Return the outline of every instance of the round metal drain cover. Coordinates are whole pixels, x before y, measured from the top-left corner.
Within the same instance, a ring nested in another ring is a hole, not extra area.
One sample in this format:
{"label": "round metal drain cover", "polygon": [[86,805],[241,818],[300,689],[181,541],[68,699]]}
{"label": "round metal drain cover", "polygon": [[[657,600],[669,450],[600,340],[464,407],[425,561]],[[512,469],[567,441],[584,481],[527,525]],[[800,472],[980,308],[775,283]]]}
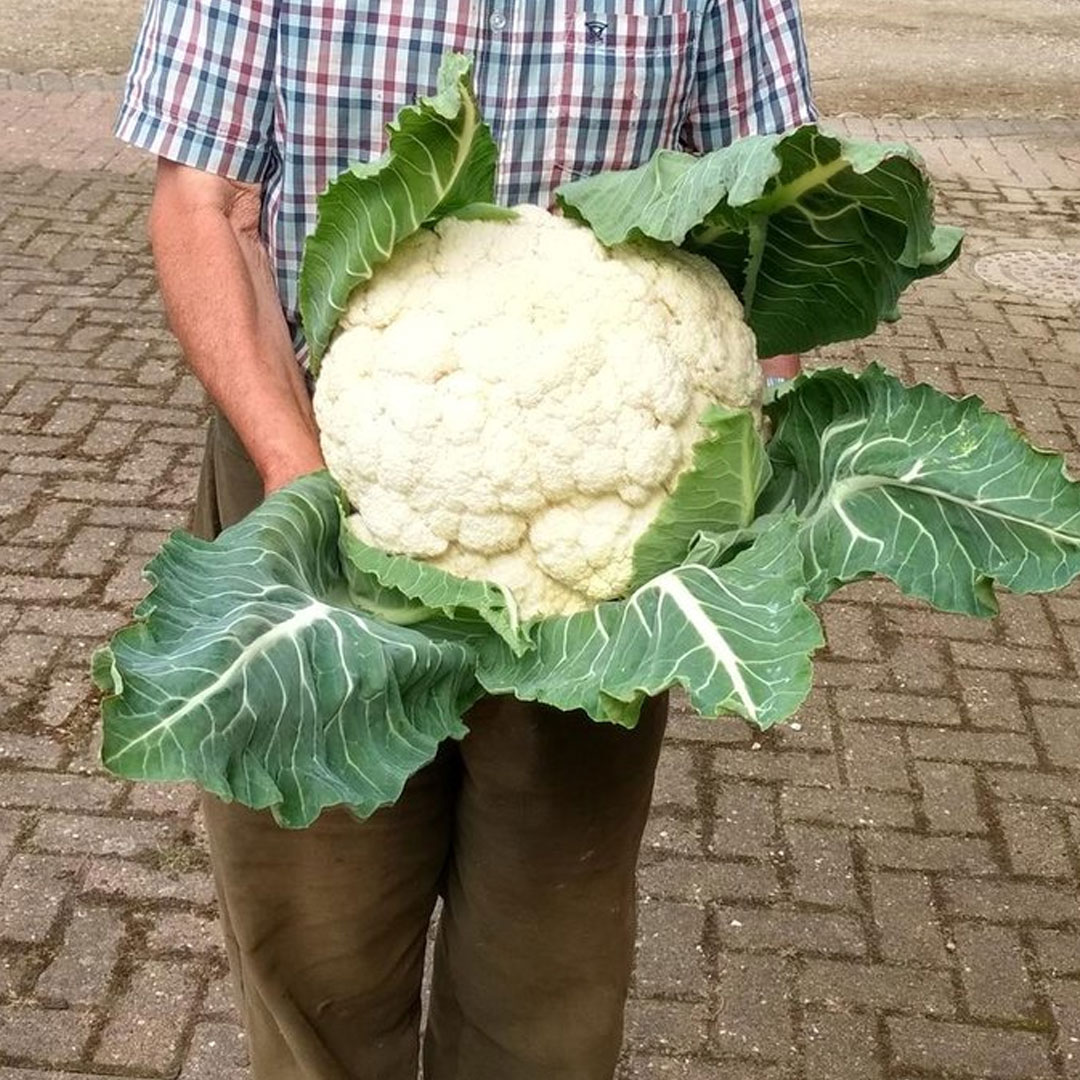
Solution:
{"label": "round metal drain cover", "polygon": [[992,254],[979,258],[974,265],[975,273],[986,282],[1009,290],[1037,296],[1053,301],[1067,303],[1080,302],[1080,254],[1034,250],[1020,250]]}

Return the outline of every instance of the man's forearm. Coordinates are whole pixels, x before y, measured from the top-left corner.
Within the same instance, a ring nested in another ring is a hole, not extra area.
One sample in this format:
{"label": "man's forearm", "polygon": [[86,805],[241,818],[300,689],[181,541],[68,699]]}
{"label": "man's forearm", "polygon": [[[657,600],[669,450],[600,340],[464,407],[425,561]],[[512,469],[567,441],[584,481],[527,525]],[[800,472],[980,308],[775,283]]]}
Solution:
{"label": "man's forearm", "polygon": [[322,465],[315,422],[302,373],[297,365],[265,252],[258,236],[258,189],[229,183],[216,177],[203,177],[184,167],[163,163],[159,171],[150,224],[152,246],[168,318],[192,369],[237,432],[258,469],[268,491]]}

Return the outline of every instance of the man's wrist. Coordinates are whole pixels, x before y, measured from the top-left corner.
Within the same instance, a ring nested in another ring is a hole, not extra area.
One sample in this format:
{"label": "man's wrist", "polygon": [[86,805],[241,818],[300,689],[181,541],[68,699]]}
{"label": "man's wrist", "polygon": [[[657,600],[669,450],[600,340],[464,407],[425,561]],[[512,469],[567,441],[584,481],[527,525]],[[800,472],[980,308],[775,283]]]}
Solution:
{"label": "man's wrist", "polygon": [[320,452],[316,451],[312,453],[302,454],[272,463],[259,470],[263,481],[264,490],[267,494],[287,485],[299,477],[325,468],[325,463]]}

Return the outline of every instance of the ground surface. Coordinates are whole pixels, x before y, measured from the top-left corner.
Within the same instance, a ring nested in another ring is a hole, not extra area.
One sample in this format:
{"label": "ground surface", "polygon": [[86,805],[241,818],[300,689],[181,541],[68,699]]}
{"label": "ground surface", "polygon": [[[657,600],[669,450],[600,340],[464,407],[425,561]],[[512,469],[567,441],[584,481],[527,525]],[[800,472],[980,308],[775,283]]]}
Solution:
{"label": "ground surface", "polygon": [[1080,20],[1075,0],[901,0],[864,4],[843,0],[802,0],[816,94],[822,109],[829,115],[848,112],[877,116],[1021,116],[1076,115],[1080,107]]}
{"label": "ground surface", "polygon": [[[1009,599],[997,623],[972,623],[930,613],[874,583],[847,590],[822,610],[831,643],[817,666],[817,689],[795,728],[756,741],[741,727],[676,716],[665,753],[643,860],[641,933],[624,1076],[719,1080],[1080,1080],[1080,589],[1051,599]],[[225,982],[205,853],[191,791],[122,785],[97,772],[92,749],[96,707],[85,676],[89,650],[125,619],[140,590],[138,569],[170,528],[181,523],[193,489],[203,415],[200,391],[181,369],[157,304],[142,231],[150,178],[145,163],[108,139],[116,80],[49,75],[0,77],[0,609],[0,1080],[76,1080],[76,1076],[245,1080],[242,1043]],[[910,138],[923,149],[941,187],[942,215],[969,226],[968,252],[948,276],[915,289],[902,322],[863,344],[829,354],[857,365],[872,359],[951,391],[976,391],[1080,469],[1080,334],[1076,309],[988,286],[973,273],[979,255],[1019,249],[1080,253],[1080,123],[1031,120],[844,121],[848,132]],[[1001,86],[1020,85],[1027,73],[1018,65]]]}
{"label": "ground surface", "polygon": [[[1022,116],[1075,115],[1080,108],[1080,21],[1075,0],[897,0],[857,3],[846,0],[802,0],[817,95],[829,116],[848,111],[865,115]],[[88,18],[86,5],[76,0],[6,0],[0,7],[0,68],[25,73],[49,67],[69,72],[91,70],[116,73],[126,70],[142,6],[141,0],[99,0]]]}

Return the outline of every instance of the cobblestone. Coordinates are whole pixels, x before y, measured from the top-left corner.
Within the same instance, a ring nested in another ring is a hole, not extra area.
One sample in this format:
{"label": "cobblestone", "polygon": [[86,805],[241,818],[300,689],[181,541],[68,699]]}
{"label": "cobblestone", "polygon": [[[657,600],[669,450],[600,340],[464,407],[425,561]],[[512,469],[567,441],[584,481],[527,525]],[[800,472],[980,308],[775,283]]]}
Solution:
{"label": "cobblestone", "polygon": [[42,1000],[59,1003],[65,1006],[93,1006],[107,995],[120,952],[120,947],[126,932],[122,917],[113,909],[78,906],[73,910],[61,943],[55,951],[52,959],[35,983],[35,993]]}
{"label": "cobblestone", "polygon": [[[643,855],[641,942],[622,1077],[690,1080],[1080,1080],[1080,589],[1046,599],[1003,597],[1001,618],[978,622],[930,612],[879,580],[848,588],[822,609],[830,646],[816,667],[816,690],[794,729],[760,739],[733,721],[704,724],[681,710],[673,718]],[[0,110],[8,127],[0,158],[0,1080],[181,1076],[181,1080],[246,1080],[243,1043],[223,971],[212,886],[201,862],[171,861],[177,838],[196,826],[198,797],[188,786],[127,787],[94,772],[94,702],[84,674],[87,651],[123,621],[143,587],[138,570],[167,530],[184,525],[205,416],[198,388],[182,369],[160,313],[143,233],[151,164],[110,139],[116,80],[0,76]],[[927,119],[919,125],[848,117],[835,123],[845,133],[914,138],[938,181],[944,217],[969,227],[966,254],[946,277],[922,282],[904,303],[905,319],[863,342],[832,348],[810,362],[881,363],[908,379],[925,378],[954,393],[975,393],[1080,466],[1080,344],[1075,309],[986,286],[972,272],[978,255],[1033,247],[1080,252],[1080,123]]]}
{"label": "cobblestone", "polygon": [[96,1051],[94,1060],[102,1066],[122,1066],[153,1074],[174,1072],[179,1057],[181,1037],[197,1003],[195,972],[187,964],[150,960],[141,965],[133,975],[125,992],[116,1004]]}

